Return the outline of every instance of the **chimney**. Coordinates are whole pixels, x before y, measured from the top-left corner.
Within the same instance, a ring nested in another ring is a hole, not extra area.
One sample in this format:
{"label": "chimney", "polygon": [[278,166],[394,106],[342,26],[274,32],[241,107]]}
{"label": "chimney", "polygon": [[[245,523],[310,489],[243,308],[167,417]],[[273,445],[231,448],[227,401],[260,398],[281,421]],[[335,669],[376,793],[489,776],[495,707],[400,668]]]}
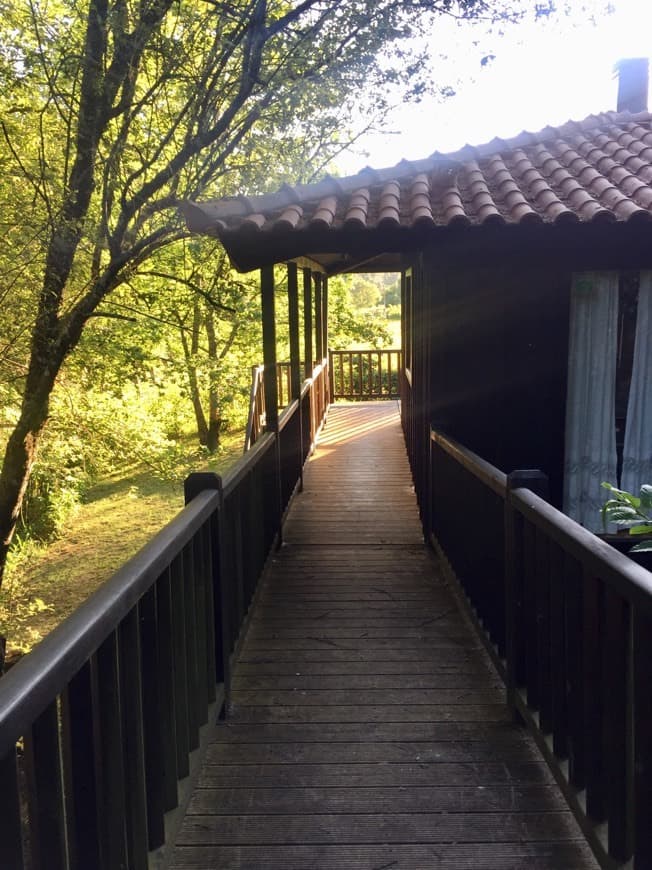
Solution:
{"label": "chimney", "polygon": [[649,63],[648,58],[629,58],[618,61],[615,66],[615,72],[618,78],[617,112],[627,111],[634,113],[648,111]]}

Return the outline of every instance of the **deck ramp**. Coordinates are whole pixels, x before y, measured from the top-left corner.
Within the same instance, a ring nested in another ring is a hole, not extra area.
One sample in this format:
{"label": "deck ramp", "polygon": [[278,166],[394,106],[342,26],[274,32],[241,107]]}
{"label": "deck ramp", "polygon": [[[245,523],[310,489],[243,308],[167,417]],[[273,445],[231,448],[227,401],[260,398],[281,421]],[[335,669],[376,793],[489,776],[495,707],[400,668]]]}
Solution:
{"label": "deck ramp", "polygon": [[232,716],[219,727],[184,821],[172,862],[173,870],[334,870],[348,867],[357,870],[474,870],[578,870],[597,866],[529,736],[509,722],[500,681],[422,539],[396,402],[332,405],[317,451],[306,468],[304,492],[294,499],[286,524],[285,541],[265,577],[234,675]]}

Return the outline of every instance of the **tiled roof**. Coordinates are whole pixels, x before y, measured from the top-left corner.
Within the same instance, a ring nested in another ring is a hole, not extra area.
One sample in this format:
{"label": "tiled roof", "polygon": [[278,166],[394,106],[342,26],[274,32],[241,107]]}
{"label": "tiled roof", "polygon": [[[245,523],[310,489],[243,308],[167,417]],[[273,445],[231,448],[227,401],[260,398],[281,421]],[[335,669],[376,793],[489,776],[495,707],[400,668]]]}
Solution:
{"label": "tiled roof", "polygon": [[421,161],[403,161],[392,168],[377,170],[367,168],[354,176],[339,178],[328,177],[313,185],[284,186],[275,193],[251,198],[243,196],[182,205],[190,229],[221,237],[227,248],[245,233],[250,247],[266,240],[292,237],[296,251],[300,251],[299,237],[304,236],[308,254],[322,238],[324,251],[328,249],[327,236],[347,230],[384,231],[441,227],[646,221],[652,220],[652,114],[646,113],[606,113],[532,133],[524,132],[508,140],[495,139],[478,147],[467,146],[450,154],[435,153]]}

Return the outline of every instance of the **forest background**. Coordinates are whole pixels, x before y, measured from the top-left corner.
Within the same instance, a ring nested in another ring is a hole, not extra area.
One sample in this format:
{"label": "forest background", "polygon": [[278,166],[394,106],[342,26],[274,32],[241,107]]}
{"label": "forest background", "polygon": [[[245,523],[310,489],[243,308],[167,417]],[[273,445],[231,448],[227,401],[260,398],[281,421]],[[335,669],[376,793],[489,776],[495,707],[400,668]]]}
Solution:
{"label": "forest background", "polygon": [[[79,0],[0,0],[0,299],[4,315],[0,330],[0,583],[4,582],[4,625],[0,627],[0,670],[7,630],[23,647],[31,641],[18,630],[52,605],[27,582],[24,567],[35,565],[34,547],[70,531],[77,508],[101,480],[144,468],[161,479],[178,481],[189,467],[229,449],[243,424],[250,369],[260,358],[258,282],[232,272],[218,243],[190,238],[178,207],[186,199],[275,190],[284,182],[308,182],[322,176],[335,156],[385,116],[392,99],[417,100],[426,92],[449,92],[445,83],[432,81],[429,55],[437,20],[453,16],[462,23],[479,17],[494,22],[497,37],[507,21],[548,14],[554,3],[499,0]],[[332,282],[330,335],[334,346],[367,340],[387,342],[382,330],[359,317],[343,284]],[[50,598],[67,607],[74,596],[54,583]],[[152,513],[143,501],[130,513],[133,522]],[[137,537],[117,524],[109,530],[115,539]],[[133,499],[144,497],[137,483],[130,483]],[[281,321],[278,358],[284,356]],[[100,514],[111,525],[106,504]]]}

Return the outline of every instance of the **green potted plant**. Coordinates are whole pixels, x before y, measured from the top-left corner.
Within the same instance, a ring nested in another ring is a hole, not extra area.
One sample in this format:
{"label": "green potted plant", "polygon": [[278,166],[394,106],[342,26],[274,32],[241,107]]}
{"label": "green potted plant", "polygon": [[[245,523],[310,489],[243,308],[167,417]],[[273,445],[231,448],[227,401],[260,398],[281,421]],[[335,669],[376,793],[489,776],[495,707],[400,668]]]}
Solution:
{"label": "green potted plant", "polygon": [[[649,569],[652,569],[652,536],[652,485],[646,484],[641,486],[639,495],[637,496],[627,491],[619,489],[604,481],[601,486],[609,491],[609,497],[604,502],[601,512],[605,532],[601,537]],[[607,526],[610,522],[623,527],[616,535],[607,534]],[[631,537],[639,538],[638,542],[632,543]],[[638,554],[647,554],[639,557]]]}

